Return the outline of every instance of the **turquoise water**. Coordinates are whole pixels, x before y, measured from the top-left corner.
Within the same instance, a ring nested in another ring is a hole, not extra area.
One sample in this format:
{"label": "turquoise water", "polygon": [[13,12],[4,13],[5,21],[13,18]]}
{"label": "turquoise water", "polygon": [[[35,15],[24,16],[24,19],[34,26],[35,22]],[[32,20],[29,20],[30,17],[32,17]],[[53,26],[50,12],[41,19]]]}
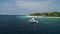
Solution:
{"label": "turquoise water", "polygon": [[0,34],[60,34],[60,18],[34,18],[37,19],[39,21],[38,24],[37,24],[33,26],[32,24],[28,23],[28,22],[31,18],[25,16],[17,15],[0,15]]}

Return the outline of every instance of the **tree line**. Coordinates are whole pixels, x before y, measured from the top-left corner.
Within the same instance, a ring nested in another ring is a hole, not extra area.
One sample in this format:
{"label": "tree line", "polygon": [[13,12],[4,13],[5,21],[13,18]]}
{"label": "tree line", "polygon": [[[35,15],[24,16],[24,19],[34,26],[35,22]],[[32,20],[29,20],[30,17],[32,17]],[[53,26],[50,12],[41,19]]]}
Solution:
{"label": "tree line", "polygon": [[51,16],[60,17],[60,12],[47,12],[45,13],[40,13],[28,14],[31,16]]}

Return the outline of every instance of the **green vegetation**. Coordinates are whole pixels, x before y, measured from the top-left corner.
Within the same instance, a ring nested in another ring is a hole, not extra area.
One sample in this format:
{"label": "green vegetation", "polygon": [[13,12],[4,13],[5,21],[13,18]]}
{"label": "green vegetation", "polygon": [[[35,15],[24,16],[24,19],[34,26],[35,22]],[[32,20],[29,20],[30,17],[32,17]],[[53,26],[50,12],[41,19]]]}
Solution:
{"label": "green vegetation", "polygon": [[53,16],[54,13],[50,12],[49,11],[48,16]]}
{"label": "green vegetation", "polygon": [[28,14],[31,16],[50,16],[51,18],[51,16],[55,17],[53,16],[58,17],[60,17],[60,12],[49,12],[45,13],[40,13]]}
{"label": "green vegetation", "polygon": [[29,15],[33,16],[41,16],[43,15],[39,13],[36,13],[32,14]]}

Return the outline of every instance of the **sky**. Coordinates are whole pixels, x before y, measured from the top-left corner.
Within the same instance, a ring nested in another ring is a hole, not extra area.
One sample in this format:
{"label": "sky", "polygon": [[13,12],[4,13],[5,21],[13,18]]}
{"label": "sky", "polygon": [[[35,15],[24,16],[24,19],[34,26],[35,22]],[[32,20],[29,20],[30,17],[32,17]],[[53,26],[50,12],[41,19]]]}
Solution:
{"label": "sky", "polygon": [[45,12],[53,12],[54,11],[59,12],[60,10],[60,0],[0,0],[0,15],[26,15],[32,13]]}

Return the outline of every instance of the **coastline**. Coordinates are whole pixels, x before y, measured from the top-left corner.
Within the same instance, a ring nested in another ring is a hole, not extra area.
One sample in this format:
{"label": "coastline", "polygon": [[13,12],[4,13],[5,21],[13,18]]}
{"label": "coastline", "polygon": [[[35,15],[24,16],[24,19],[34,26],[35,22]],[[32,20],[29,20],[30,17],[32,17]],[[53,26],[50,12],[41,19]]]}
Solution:
{"label": "coastline", "polygon": [[51,17],[45,16],[47,17],[43,16],[28,16],[26,17],[35,18],[60,18],[60,17]]}

